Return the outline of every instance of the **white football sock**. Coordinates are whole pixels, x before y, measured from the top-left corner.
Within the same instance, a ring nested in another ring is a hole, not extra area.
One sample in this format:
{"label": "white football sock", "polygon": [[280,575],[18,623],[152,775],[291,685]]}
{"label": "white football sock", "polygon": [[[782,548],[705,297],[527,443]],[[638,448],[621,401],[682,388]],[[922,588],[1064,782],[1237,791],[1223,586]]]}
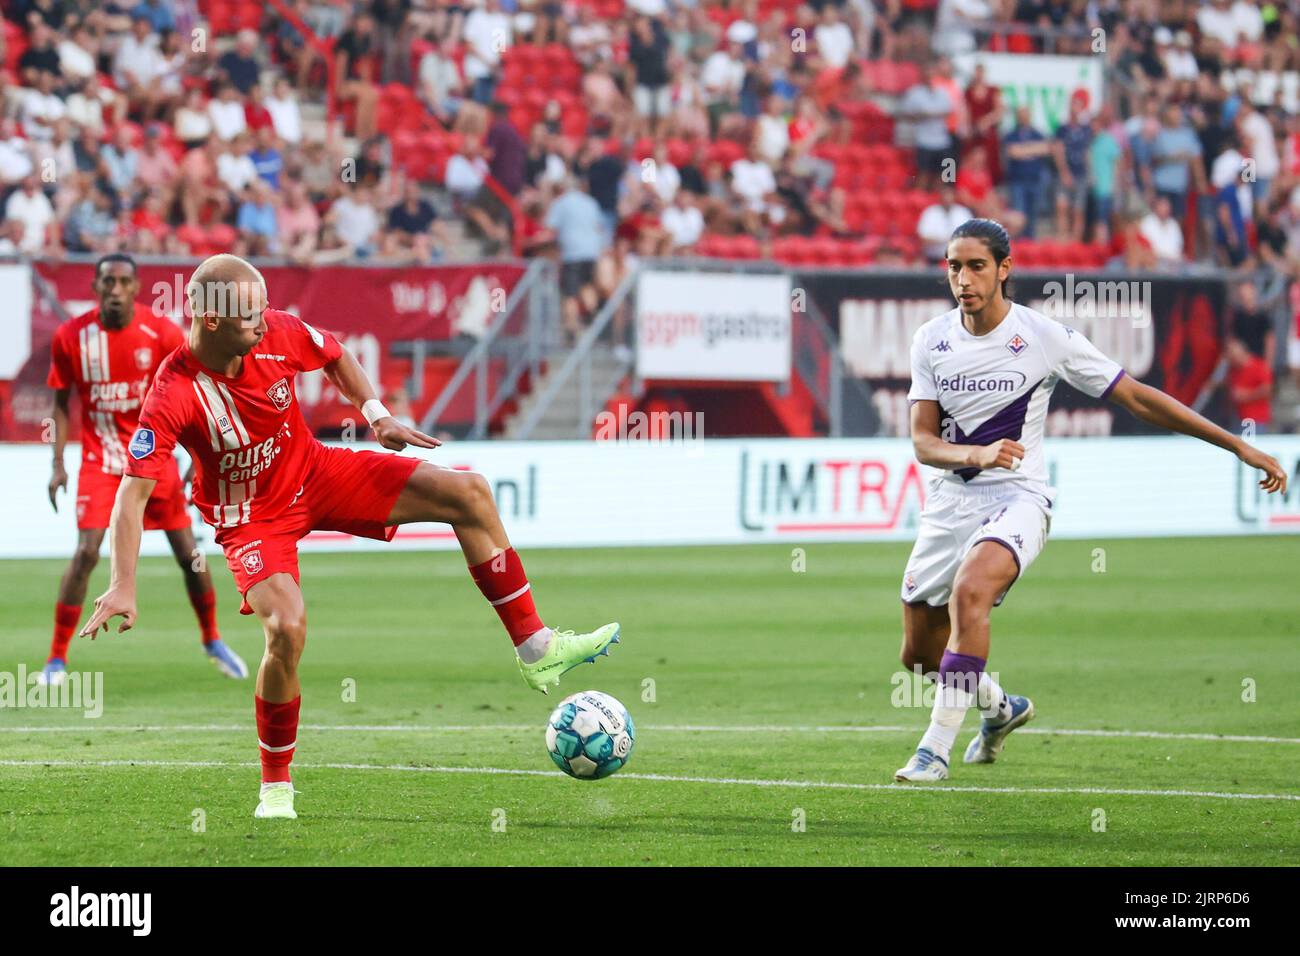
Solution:
{"label": "white football sock", "polygon": [[530,636],[522,643],[516,647],[518,657],[526,664],[531,664],[541,659],[549,649],[552,632],[550,628],[543,628]]}
{"label": "white football sock", "polygon": [[988,720],[1000,722],[1009,719],[1012,714],[1011,705],[1008,697],[997,682],[992,679],[987,672],[981,672],[978,688],[978,698],[977,705],[983,718]]}
{"label": "white football sock", "polygon": [[976,695],[960,687],[951,686],[937,688],[930,724],[917,747],[927,747],[938,756],[948,761],[952,747],[958,735],[967,710],[974,705]]}

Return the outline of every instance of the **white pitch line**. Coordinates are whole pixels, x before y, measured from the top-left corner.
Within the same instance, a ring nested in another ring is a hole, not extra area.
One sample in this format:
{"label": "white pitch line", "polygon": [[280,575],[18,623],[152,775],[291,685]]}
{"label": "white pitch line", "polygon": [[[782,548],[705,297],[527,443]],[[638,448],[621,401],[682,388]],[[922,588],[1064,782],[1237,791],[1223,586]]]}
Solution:
{"label": "white pitch line", "polygon": [[[1300,744],[1300,737],[1261,736],[1129,730],[1082,729],[1028,727],[1017,730],[1018,734],[1053,736],[1081,736],[1105,738],[1133,738],[1222,742]],[[916,733],[919,728],[915,726],[885,725],[848,726],[842,725],[817,726],[783,725],[640,725],[638,729],[656,732],[745,733]],[[83,733],[88,731],[113,732],[254,732],[254,725],[234,724],[151,725],[102,725],[87,723],[83,725],[35,726],[0,726],[0,733]],[[379,732],[410,733],[532,731],[540,729],[531,724],[419,725],[304,724],[299,728],[306,731],[339,732]]]}
{"label": "white pitch line", "polygon": [[[1300,794],[1244,793],[1205,791],[1080,787],[1012,787],[944,786],[889,784],[687,776],[657,774],[625,773],[619,775],[619,779],[660,782],[777,788],[818,789],[904,793],[946,792],[951,793],[1134,796],[1203,798],[1207,799],[1300,801]],[[68,760],[22,760],[0,759],[0,766],[21,767],[106,768],[152,767],[157,768],[206,768],[251,769],[261,765],[253,762],[133,760],[76,761]],[[545,777],[562,778],[560,771],[484,767],[461,767],[363,764],[359,763],[303,763],[294,765],[299,769],[316,769]]]}

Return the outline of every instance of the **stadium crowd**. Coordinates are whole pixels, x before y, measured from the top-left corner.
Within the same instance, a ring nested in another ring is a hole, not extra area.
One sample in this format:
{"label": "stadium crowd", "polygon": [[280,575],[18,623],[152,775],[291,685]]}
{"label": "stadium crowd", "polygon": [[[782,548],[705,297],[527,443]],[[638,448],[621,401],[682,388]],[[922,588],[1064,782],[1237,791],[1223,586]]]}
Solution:
{"label": "stadium crowd", "polygon": [[[1295,111],[1300,53],[1300,4],[1225,0],[741,0],[713,3],[702,0],[176,0],[14,0],[6,2],[0,83],[1,253],[58,256],[65,251],[203,254],[221,249],[312,264],[362,259],[410,263],[513,252],[559,258],[567,321],[575,328],[617,285],[635,256],[689,254],[845,266],[933,262],[954,225],[973,214],[1000,218],[1018,238],[1021,265],[1180,270],[1208,262],[1260,277],[1244,313],[1279,304],[1300,313],[1300,120]],[[957,69],[975,51],[1104,56],[1107,96],[1096,103],[1079,89],[1055,130],[1005,102],[982,68]],[[326,98],[341,105],[342,136],[323,121]]]}

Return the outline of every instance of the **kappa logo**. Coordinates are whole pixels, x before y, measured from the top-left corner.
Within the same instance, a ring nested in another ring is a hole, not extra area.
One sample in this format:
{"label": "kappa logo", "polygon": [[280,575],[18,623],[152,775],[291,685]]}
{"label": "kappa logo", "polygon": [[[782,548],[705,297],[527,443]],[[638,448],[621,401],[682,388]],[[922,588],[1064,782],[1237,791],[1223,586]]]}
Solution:
{"label": "kappa logo", "polygon": [[1015,543],[1018,549],[1023,550],[1024,545],[1023,541],[1023,537],[1019,534],[1012,534],[1011,537]]}
{"label": "kappa logo", "polygon": [[259,549],[256,549],[241,555],[239,559],[244,568],[249,574],[254,575],[261,571],[265,565]]}
{"label": "kappa logo", "polygon": [[155,432],[151,429],[139,427],[128,445],[128,451],[134,459],[140,460],[152,454],[155,448]]}
{"label": "kappa logo", "polygon": [[285,411],[291,403],[292,397],[292,393],[287,383],[286,379],[282,378],[274,383],[267,391],[266,393],[278,411]]}
{"label": "kappa logo", "polygon": [[135,358],[138,368],[143,371],[148,370],[152,362],[153,354],[151,348],[143,347],[135,350]]}
{"label": "kappa logo", "polygon": [[932,350],[942,352],[951,352],[952,350],[947,340],[942,340],[932,347]]}
{"label": "kappa logo", "polygon": [[1018,355],[1026,349],[1028,344],[1022,337],[1017,334],[1005,344],[1006,346],[1013,355]]}

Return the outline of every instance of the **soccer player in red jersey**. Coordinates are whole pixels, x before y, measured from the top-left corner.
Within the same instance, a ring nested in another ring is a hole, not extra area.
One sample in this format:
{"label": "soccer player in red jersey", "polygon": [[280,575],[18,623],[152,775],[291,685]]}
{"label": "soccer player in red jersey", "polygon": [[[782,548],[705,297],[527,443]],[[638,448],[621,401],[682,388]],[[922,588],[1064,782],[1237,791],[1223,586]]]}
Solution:
{"label": "soccer player in red jersey", "polygon": [[[53,472],[48,488],[51,505],[58,511],[57,492],[69,483],[62,459],[68,434],[70,396],[75,387],[80,404],[82,460],[77,485],[76,509],[79,532],[76,551],[61,580],[56,606],[54,634],[42,681],[57,685],[65,678],[68,644],[79,620],[90,574],[96,565],[115,497],[127,462],[127,447],[136,429],[143,400],[162,360],[184,341],[177,325],[134,302],[140,288],[133,259],[125,254],[111,254],[97,261],[92,287],[100,306],[61,324],[54,334],[48,384],[55,392],[54,414],[55,434]],[[184,577],[186,588],[198,620],[204,648],[221,673],[236,679],[248,676],[245,663],[219,639],[212,581],[199,556],[175,459],[168,455],[158,461],[158,483],[145,504],[143,528],[164,530]]]}
{"label": "soccer player in red jersey", "polygon": [[256,614],[265,632],[265,651],[257,677],[255,708],[263,783],[255,816],[295,818],[289,768],[295,750],[300,704],[298,664],[306,640],[306,612],[298,581],[297,541],[315,528],[391,541],[398,524],[441,521],[453,527],[476,584],[498,614],[516,648],[518,666],[528,686],[544,692],[568,670],[605,652],[618,639],[619,625],[613,622],[585,635],[550,630],[538,616],[525,572],[503,529],[488,483],[481,475],[441,467],[408,456],[324,446],[310,433],[296,399],[295,378],[299,372],[321,369],[342,395],[362,410],[380,444],[391,450],[436,447],[440,442],[395,420],[384,408],[359,363],[331,334],[316,329],[289,313],[268,308],[265,281],[253,266],[238,257],[218,254],[201,263],[186,288],[193,317],[187,341],[160,368],[128,450],[127,474],[114,507],[111,526],[112,578],[82,634],[94,634],[116,616],[124,617],[118,631],[129,629],[137,618],[135,575],[143,513],[176,443],[182,444],[196,461],[195,501],[223,549],[244,601],[240,612]]}

